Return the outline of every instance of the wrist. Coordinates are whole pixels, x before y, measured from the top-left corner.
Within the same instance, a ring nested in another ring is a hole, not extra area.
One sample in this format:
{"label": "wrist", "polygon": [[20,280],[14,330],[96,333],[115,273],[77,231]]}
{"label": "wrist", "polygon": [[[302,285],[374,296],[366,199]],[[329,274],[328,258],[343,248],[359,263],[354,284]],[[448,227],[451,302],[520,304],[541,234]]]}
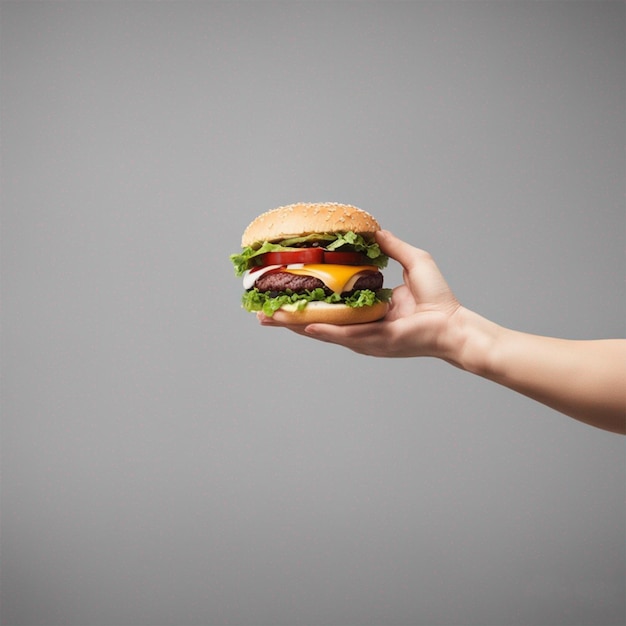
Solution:
{"label": "wrist", "polygon": [[451,331],[449,335],[448,348],[443,357],[447,361],[465,371],[485,377],[489,377],[493,369],[494,357],[497,343],[503,332],[503,328],[461,305],[454,314],[451,320]]}

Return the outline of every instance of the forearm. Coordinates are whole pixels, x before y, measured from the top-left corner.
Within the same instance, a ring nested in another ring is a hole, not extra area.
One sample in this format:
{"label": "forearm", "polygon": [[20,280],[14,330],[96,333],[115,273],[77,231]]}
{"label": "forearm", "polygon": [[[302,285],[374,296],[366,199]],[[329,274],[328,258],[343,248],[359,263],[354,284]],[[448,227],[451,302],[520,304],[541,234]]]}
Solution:
{"label": "forearm", "polygon": [[452,350],[449,360],[460,367],[523,394],[556,410],[588,424],[614,432],[626,434],[626,340],[597,340],[583,341],[549,338],[510,330],[497,325],[463,308],[459,313],[456,332],[456,350]]}

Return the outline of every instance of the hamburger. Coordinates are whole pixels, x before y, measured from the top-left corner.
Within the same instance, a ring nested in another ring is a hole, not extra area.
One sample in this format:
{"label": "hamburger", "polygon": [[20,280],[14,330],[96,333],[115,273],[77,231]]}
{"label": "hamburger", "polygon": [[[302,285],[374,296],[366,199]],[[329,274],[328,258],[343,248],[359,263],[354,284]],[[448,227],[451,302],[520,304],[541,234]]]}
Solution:
{"label": "hamburger", "polygon": [[375,240],[375,233],[381,228],[375,218],[365,211],[350,205],[334,203],[297,203],[267,211],[252,221],[244,231],[241,241],[242,251],[230,256],[237,276],[242,276],[245,291],[242,298],[242,308],[252,312],[261,311],[270,318],[279,309],[286,323],[303,324],[318,322],[337,324],[354,324],[374,321],[384,317],[388,309],[392,290],[383,288],[383,274],[379,271],[387,265],[389,259],[380,249]]}

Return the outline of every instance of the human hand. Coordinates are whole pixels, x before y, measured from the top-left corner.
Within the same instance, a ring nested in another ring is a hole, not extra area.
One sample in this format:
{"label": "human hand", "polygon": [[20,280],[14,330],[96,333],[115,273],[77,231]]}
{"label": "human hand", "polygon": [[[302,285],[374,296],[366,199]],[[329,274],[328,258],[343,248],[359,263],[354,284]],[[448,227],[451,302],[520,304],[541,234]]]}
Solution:
{"label": "human hand", "polygon": [[398,238],[388,231],[378,231],[376,237],[382,251],[403,266],[404,284],[394,288],[389,310],[384,319],[371,323],[340,326],[328,324],[290,325],[281,320],[281,310],[277,311],[271,319],[260,312],[257,316],[262,325],[287,328],[299,334],[346,347],[360,354],[383,357],[435,356],[448,359],[454,346],[453,338],[456,314],[461,307],[432,258],[427,252],[414,247]]}
{"label": "human hand", "polygon": [[593,426],[622,434],[626,433],[625,411],[626,339],[574,341],[533,335],[504,328],[460,305],[430,255],[399,239],[387,231],[378,231],[376,235],[382,251],[402,265],[404,283],[394,289],[389,310],[384,319],[370,323],[340,326],[327,324],[288,325],[279,309],[272,318],[257,314],[262,325],[287,328],[299,334],[346,347],[358,353],[381,357],[404,357],[429,356],[441,358],[458,367],[498,383]]}

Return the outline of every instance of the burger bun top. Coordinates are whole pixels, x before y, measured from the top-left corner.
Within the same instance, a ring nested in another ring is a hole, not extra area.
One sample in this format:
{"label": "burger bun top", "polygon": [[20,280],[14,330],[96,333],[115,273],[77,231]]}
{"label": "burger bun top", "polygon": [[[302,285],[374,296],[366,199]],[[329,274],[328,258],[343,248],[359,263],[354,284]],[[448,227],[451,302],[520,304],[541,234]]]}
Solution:
{"label": "burger bun top", "polygon": [[363,235],[372,235],[381,228],[375,218],[365,211],[350,205],[329,202],[327,203],[300,203],[279,207],[261,214],[248,225],[242,236],[242,247],[250,246],[258,242],[274,242],[293,237],[305,236],[313,233],[353,232]]}

